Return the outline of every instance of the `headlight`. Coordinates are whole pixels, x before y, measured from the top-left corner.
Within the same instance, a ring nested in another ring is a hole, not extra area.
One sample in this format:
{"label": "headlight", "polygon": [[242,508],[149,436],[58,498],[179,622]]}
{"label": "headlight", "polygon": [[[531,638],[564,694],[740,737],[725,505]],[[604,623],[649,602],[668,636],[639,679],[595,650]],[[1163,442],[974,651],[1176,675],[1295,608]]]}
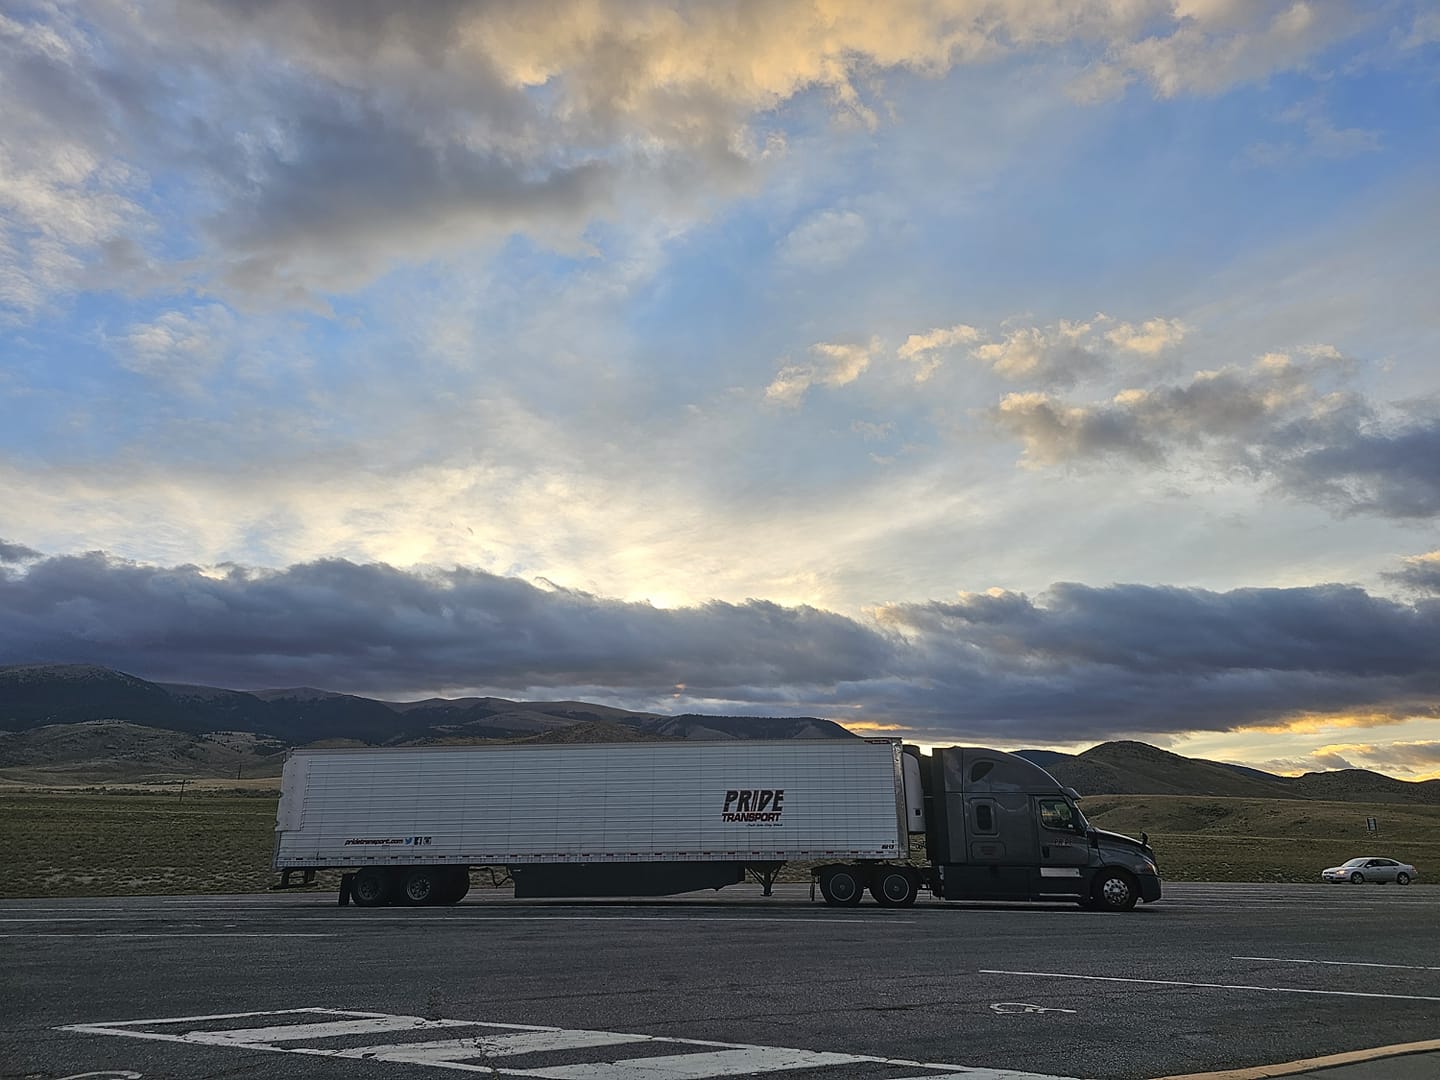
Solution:
{"label": "headlight", "polygon": [[1158,869],[1156,863],[1148,859],[1144,861],[1144,867],[1146,872],[1153,875],[1158,875]]}

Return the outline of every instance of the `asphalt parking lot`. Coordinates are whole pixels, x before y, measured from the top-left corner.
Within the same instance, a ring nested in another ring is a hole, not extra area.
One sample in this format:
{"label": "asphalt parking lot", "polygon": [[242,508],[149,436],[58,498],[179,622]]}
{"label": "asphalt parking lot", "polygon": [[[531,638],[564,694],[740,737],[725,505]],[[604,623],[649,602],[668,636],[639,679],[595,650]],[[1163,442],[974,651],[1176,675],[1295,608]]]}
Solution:
{"label": "asphalt parking lot", "polygon": [[[999,1080],[1039,1077],[1134,1080],[1259,1065],[1440,1038],[1440,888],[1168,885],[1166,900],[1128,914],[1090,913],[1074,907],[921,903],[910,909],[829,909],[808,900],[808,887],[782,886],[767,900],[752,886],[655,902],[526,902],[483,890],[455,908],[339,908],[331,895],[300,891],[252,896],[0,901],[0,1077],[345,1077],[434,1080],[437,1069],[549,1080],[695,1080],[736,1075],[873,1080],[944,1076]],[[1430,1059],[1409,1058],[1374,1076],[1401,1075]]]}

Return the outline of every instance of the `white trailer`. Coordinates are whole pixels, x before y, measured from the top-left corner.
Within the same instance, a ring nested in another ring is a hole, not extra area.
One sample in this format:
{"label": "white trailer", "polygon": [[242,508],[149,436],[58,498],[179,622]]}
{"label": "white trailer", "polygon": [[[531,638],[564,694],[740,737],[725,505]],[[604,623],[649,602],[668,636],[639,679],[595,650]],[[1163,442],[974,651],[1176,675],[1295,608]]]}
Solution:
{"label": "white trailer", "polygon": [[[1161,881],[1147,836],[1136,840],[1092,827],[1078,808],[1078,795],[1026,758],[983,747],[939,747],[929,754],[890,738],[295,750],[284,765],[273,862],[285,885],[295,871],[342,868],[341,901],[362,905],[454,903],[468,891],[470,867],[504,869],[514,881],[516,897],[663,895],[735,884],[752,874],[767,893],[784,862],[806,860],[827,904],[859,904],[865,891],[887,907],[911,905],[922,887],[941,899],[1068,900],[1086,906],[1122,911],[1161,898]],[[924,834],[925,860],[910,860],[910,835]]]}
{"label": "white trailer", "polygon": [[[359,867],[349,890],[358,904],[443,902],[464,893],[467,867],[507,867],[519,896],[656,895],[737,883],[749,870],[768,890],[781,864],[795,860],[904,860],[910,830],[924,830],[918,767],[895,741],[855,739],[295,750],[285,762],[276,832],[274,868],[285,871]],[[905,776],[908,761],[912,775],[907,806]]]}

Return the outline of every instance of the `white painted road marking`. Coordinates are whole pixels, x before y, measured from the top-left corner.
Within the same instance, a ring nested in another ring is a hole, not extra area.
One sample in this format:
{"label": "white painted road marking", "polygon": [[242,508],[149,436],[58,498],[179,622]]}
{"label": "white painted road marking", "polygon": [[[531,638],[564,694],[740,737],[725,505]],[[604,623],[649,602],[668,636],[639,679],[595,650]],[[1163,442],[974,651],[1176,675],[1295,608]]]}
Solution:
{"label": "white painted road marking", "polygon": [[1234,984],[1097,976],[1066,973],[981,969],[979,973],[1002,975],[1165,986],[1303,994],[1310,995],[1354,997],[1358,998],[1440,1002],[1440,996],[1432,996],[1307,989]]}
{"label": "white painted road marking", "polygon": [[467,1022],[454,1020],[429,1020],[407,1016],[388,1015],[300,1024],[269,1025],[255,1028],[230,1029],[222,1031],[190,1033],[188,1041],[225,1045],[238,1044],[267,1044],[273,1042],[306,1040],[400,1031],[421,1031],[433,1029],[474,1026]]}
{"label": "white painted road marking", "polygon": [[391,1044],[350,1048],[342,1050],[315,1050],[315,1054],[347,1058],[372,1059],[423,1064],[432,1064],[478,1057],[502,1057],[650,1041],[651,1036],[607,1032],[554,1030],[507,1035],[441,1040],[415,1044]]}
{"label": "white painted road marking", "polygon": [[875,1060],[841,1053],[831,1053],[769,1047],[741,1047],[715,1051],[510,1071],[507,1075],[545,1080],[705,1080],[710,1077],[741,1076],[795,1069],[805,1069]]}
{"label": "white painted road marking", "polygon": [[1253,956],[1235,956],[1230,959],[1238,960],[1283,963],[1317,965],[1428,971],[1440,971],[1440,966],[1430,966],[1361,962]]}
{"label": "white painted road marking", "polygon": [[171,930],[167,933],[132,933],[127,930],[102,930],[96,934],[77,929],[75,933],[0,933],[0,937],[338,937],[337,933],[265,933],[235,932],[191,933],[187,930]]}
{"label": "white painted road marking", "polygon": [[[328,1008],[310,1008],[78,1024],[59,1027],[59,1031],[184,1043],[202,1046],[426,1066],[532,1080],[697,1080],[850,1065],[884,1065],[924,1071],[913,1080],[1076,1080],[1033,1073],[862,1055],[646,1035],[460,1020],[447,1020]],[[675,1048],[673,1053],[592,1062],[534,1061],[534,1057],[626,1043]],[[307,1045],[374,1032],[420,1033],[457,1028],[471,1029],[473,1037],[425,1041],[405,1041],[355,1047]],[[198,1029],[195,1024],[213,1025],[218,1021],[250,1021],[250,1026]],[[495,1060],[523,1055],[530,1057],[523,1068],[505,1066]]]}

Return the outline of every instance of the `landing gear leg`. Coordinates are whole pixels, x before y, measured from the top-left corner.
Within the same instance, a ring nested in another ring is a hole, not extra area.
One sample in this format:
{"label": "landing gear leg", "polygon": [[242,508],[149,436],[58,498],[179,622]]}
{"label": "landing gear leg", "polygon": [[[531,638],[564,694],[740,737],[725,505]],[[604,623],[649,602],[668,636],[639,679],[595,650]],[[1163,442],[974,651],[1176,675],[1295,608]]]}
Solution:
{"label": "landing gear leg", "polygon": [[751,865],[747,868],[752,876],[762,887],[762,896],[769,897],[773,895],[773,886],[784,863],[777,862]]}

